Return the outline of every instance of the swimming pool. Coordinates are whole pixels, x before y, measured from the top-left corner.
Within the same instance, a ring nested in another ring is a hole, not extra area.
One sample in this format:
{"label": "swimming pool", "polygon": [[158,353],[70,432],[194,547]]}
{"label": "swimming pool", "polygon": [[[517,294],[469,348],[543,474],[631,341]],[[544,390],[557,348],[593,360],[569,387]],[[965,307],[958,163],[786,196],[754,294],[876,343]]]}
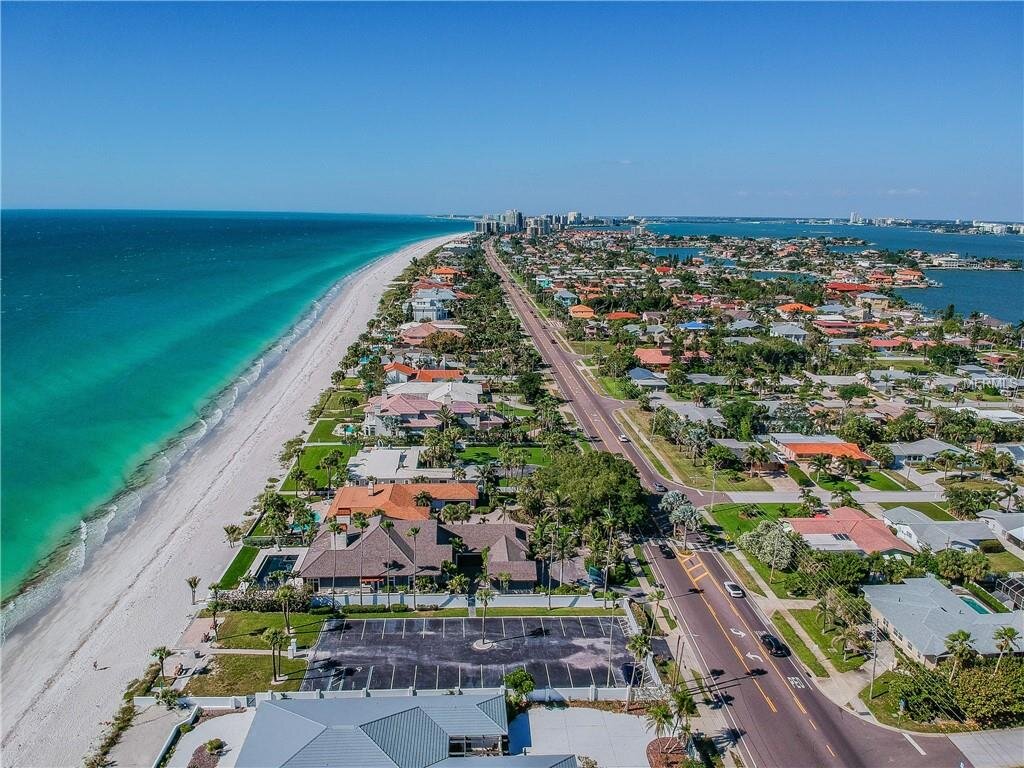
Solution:
{"label": "swimming pool", "polygon": [[960,599],[972,608],[976,612],[980,614],[987,614],[991,612],[982,604],[972,597],[960,595]]}
{"label": "swimming pool", "polygon": [[285,571],[290,573],[293,569],[298,559],[298,555],[268,555],[259,568],[254,577],[255,582],[261,587],[266,588],[268,581],[272,581],[270,577],[277,571]]}

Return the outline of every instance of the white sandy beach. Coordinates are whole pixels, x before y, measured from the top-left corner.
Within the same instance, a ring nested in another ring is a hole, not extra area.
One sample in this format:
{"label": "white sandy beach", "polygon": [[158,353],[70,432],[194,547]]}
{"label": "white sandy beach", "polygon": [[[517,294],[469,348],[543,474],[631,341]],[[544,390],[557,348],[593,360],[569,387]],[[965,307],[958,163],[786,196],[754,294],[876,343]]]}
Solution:
{"label": "white sandy beach", "polygon": [[452,235],[419,242],[374,262],[350,278],[314,326],[170,475],[168,484],[150,499],[132,524],[101,546],[83,572],[69,580],[60,598],[39,616],[16,628],[2,647],[2,764],[8,768],[78,766],[120,703],[126,684],[145,670],[153,647],[174,644],[194,613],[185,579],[198,574],[205,585],[217,580],[235,552],[224,543],[223,525],[239,521],[269,477],[281,474],[276,456],[286,440],[310,428],[304,414],[319,392],[330,384],[330,375],[350,343],[364,330],[385,287],[411,260],[452,239]]}

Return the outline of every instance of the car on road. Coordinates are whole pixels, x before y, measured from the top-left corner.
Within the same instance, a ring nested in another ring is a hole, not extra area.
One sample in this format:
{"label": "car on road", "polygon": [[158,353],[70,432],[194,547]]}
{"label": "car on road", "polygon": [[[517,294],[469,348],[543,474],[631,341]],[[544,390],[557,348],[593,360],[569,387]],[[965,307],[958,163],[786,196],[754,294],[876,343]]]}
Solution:
{"label": "car on road", "polygon": [[788,656],[790,652],[787,646],[785,645],[777,638],[769,633],[765,632],[760,635],[761,643],[770,654],[777,657],[783,657]]}
{"label": "car on road", "polygon": [[731,598],[741,598],[745,597],[745,590],[733,581],[726,581],[722,583],[724,588]]}
{"label": "car on road", "polygon": [[663,484],[659,483],[655,483],[653,487],[656,493],[667,493],[667,488]]}
{"label": "car on road", "polygon": [[674,550],[670,546],[666,544],[660,544],[660,550],[664,557],[668,559],[674,559],[676,555]]}
{"label": "car on road", "polygon": [[618,437],[619,442],[624,443],[629,443],[630,441],[628,437],[624,434],[619,434]]}

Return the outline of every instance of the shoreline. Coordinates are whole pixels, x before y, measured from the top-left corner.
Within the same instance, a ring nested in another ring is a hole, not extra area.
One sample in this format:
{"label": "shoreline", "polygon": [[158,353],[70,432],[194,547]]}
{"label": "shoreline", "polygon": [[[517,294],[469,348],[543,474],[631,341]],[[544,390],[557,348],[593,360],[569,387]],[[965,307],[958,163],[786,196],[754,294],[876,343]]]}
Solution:
{"label": "shoreline", "polygon": [[420,241],[414,241],[386,252],[338,279],[319,295],[313,298],[306,307],[281,333],[270,339],[254,357],[243,364],[238,372],[212,393],[190,421],[169,435],[128,475],[119,489],[103,500],[86,508],[76,526],[68,530],[0,602],[0,646],[11,631],[45,608],[54,598],[59,586],[53,582],[79,573],[92,555],[108,538],[131,524],[148,498],[159,491],[166,479],[180,464],[183,458],[214,431],[221,422],[249,393],[253,388],[281,363],[290,347],[302,339],[350,283],[358,279],[359,275],[379,262]]}
{"label": "shoreline", "polygon": [[[235,552],[223,541],[223,525],[239,522],[268,477],[280,472],[277,455],[284,441],[309,428],[305,413],[320,391],[330,384],[330,375],[349,344],[365,329],[385,288],[411,260],[462,234],[458,232],[415,242],[375,260],[338,281],[336,295],[311,320],[307,329],[234,405],[230,414],[185,451],[123,529],[111,529],[106,539],[83,562],[84,568],[66,578],[54,600],[10,630],[3,647],[4,680],[2,749],[8,766],[78,765],[129,682],[145,669],[153,646],[173,645],[195,611],[183,579],[193,574],[202,577],[200,591],[219,578]],[[91,713],[70,721],[66,712]]]}

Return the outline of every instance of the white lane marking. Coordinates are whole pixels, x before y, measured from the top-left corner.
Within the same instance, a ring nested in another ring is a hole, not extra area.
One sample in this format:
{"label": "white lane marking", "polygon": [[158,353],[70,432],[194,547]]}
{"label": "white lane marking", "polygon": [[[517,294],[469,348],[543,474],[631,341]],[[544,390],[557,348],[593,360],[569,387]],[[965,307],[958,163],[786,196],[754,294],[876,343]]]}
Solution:
{"label": "white lane marking", "polygon": [[735,635],[742,638],[746,636],[746,633],[742,631],[735,628],[730,627],[730,632]]}
{"label": "white lane marking", "polygon": [[805,689],[806,687],[802,680],[798,677],[794,676],[787,677],[787,679],[794,688],[801,689]]}
{"label": "white lane marking", "polygon": [[763,658],[760,655],[749,652],[744,655],[748,658],[759,661],[759,662],[763,662]]}
{"label": "white lane marking", "polygon": [[909,734],[904,733],[903,735],[906,740],[923,756],[927,754],[913,738],[908,735]]}

